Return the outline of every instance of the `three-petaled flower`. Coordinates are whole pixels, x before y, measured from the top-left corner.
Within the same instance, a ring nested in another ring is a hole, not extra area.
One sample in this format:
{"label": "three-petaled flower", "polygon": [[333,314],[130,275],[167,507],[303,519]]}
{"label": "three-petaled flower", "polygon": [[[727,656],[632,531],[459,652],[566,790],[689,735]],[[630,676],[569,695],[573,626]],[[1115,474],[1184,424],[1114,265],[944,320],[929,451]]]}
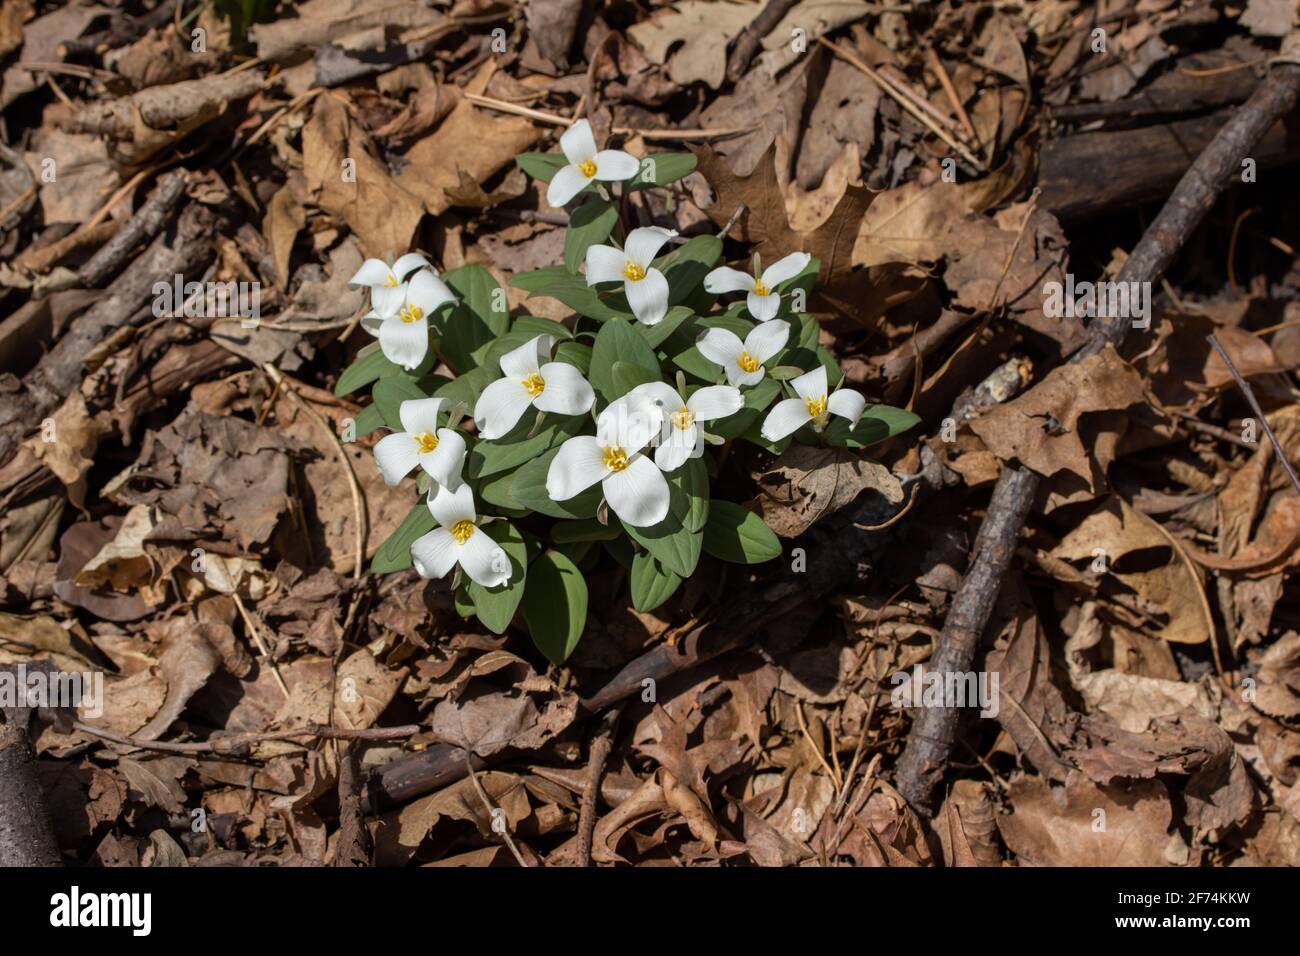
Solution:
{"label": "three-petaled flower", "polygon": [[375,460],[387,485],[395,486],[418,465],[440,485],[455,488],[461,484],[461,474],[466,454],[466,443],[461,435],[449,427],[438,428],[437,419],[445,398],[428,398],[402,401],[399,407],[399,417],[404,431],[391,433],[380,440],[374,447]]}
{"label": "three-petaled flower", "polygon": [[704,284],[706,291],[715,295],[741,291],[747,291],[747,307],[752,317],[761,323],[775,318],[778,313],[781,295],[775,289],[782,283],[800,274],[812,260],[808,253],[798,252],[790,254],[768,267],[757,277],[733,268],[723,266],[713,270],[705,277]]}
{"label": "three-petaled flower", "polygon": [[394,313],[385,316],[374,309],[362,319],[362,326],[371,334],[378,337],[384,356],[394,363],[408,369],[416,368],[424,359],[429,348],[428,317],[439,307],[455,300],[455,295],[433,271],[423,270],[416,273],[405,286],[402,303]]}
{"label": "three-petaled flower", "polygon": [[776,442],[792,434],[810,421],[817,432],[824,429],[831,414],[840,415],[855,425],[865,408],[865,399],[855,391],[843,388],[828,396],[828,381],[825,366],[819,367],[794,379],[790,383],[799,397],[781,400],[770,411],[761,428],[761,437],[770,442]]}
{"label": "three-petaled flower", "polygon": [[462,484],[455,492],[443,487],[429,493],[426,505],[440,526],[416,539],[411,546],[412,562],[418,573],[425,578],[441,579],[458,564],[473,581],[485,587],[492,588],[510,581],[512,566],[509,556],[478,524],[472,492],[468,484]]}
{"label": "three-petaled flower", "polygon": [[722,366],[731,386],[753,386],[764,378],[763,364],[777,354],[785,345],[789,335],[789,323],[780,319],[774,319],[757,325],[748,332],[743,342],[736,334],[727,329],[719,327],[709,328],[697,341],[697,349],[708,360]]}
{"label": "three-petaled flower", "polygon": [[685,402],[674,388],[662,382],[650,382],[637,387],[629,395],[636,401],[647,399],[662,409],[663,421],[659,444],[655,451],[655,463],[663,472],[672,472],[681,466],[695,453],[701,438],[700,422],[724,418],[736,413],[743,405],[743,397],[737,388],[725,385],[699,387]]}
{"label": "three-petaled flower", "polygon": [[565,415],[582,415],[591,409],[595,398],[594,391],[576,367],[562,362],[548,362],[555,339],[551,335],[542,334],[502,356],[499,362],[503,377],[489,384],[482,392],[476,404],[474,415],[480,437],[491,440],[501,438],[514,428],[530,405],[542,411]]}
{"label": "three-petaled flower", "polygon": [[635,157],[621,150],[597,150],[590,124],[586,119],[580,119],[561,135],[560,145],[568,164],[557,171],[548,186],[547,201],[553,207],[562,207],[576,196],[593,181],[625,181],[636,175],[640,165]]}
{"label": "three-petaled flower", "polygon": [[562,445],[549,466],[545,487],[551,500],[559,502],[572,498],[599,482],[608,505],[625,524],[635,527],[647,527],[662,521],[668,512],[670,492],[662,471],[640,451],[660,432],[664,415],[659,406],[643,398],[629,395],[612,402],[597,419],[597,435],[572,437]]}
{"label": "three-petaled flower", "polygon": [[366,259],[348,283],[349,288],[369,287],[371,291],[371,303],[374,314],[382,318],[397,314],[403,304],[407,290],[405,279],[415,270],[430,267],[428,260],[416,253],[407,253],[398,258],[391,266],[384,261],[376,258]]}
{"label": "three-petaled flower", "polygon": [[632,230],[627,237],[622,250],[607,245],[591,245],[586,252],[586,280],[588,287],[603,282],[622,281],[628,302],[636,319],[646,325],[655,325],[663,319],[668,311],[669,287],[666,277],[660,270],[650,266],[661,247],[678,233],[661,227],[643,227]]}

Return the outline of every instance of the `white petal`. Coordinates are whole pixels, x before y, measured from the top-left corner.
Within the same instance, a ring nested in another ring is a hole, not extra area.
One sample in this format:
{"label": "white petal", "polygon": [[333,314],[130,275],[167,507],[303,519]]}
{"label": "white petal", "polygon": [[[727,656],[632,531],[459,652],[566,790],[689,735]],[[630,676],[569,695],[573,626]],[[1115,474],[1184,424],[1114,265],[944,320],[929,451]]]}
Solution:
{"label": "white petal", "polygon": [[380,285],[371,288],[371,300],[373,312],[382,318],[388,318],[397,314],[405,301],[408,289],[407,285],[405,283],[391,287]]}
{"label": "white petal", "polygon": [[444,527],[439,527],[416,539],[411,546],[412,561],[415,568],[422,577],[433,579],[443,578],[457,563],[459,549],[450,531]]}
{"label": "white petal", "polygon": [[577,165],[595,158],[597,150],[589,120],[580,119],[574,123],[561,135],[560,142],[562,152],[571,164]]}
{"label": "white petal", "polygon": [[595,155],[596,172],[595,179],[603,181],[622,181],[630,179],[635,176],[640,168],[640,162],[633,156],[621,150],[602,150]]}
{"label": "white petal", "polygon": [[780,295],[776,292],[762,297],[751,291],[747,297],[747,308],[751,316],[760,323],[765,323],[775,318],[779,311]]}
{"label": "white petal", "polygon": [[522,380],[539,371],[541,363],[548,359],[555,339],[546,333],[535,337],[522,345],[502,355],[499,362],[502,374],[522,381]]}
{"label": "white petal", "polygon": [[736,413],[743,407],[743,397],[736,387],[719,385],[701,388],[692,394],[686,404],[697,420],[704,421],[724,418]]}
{"label": "white petal", "polygon": [[382,286],[390,275],[391,271],[387,263],[379,259],[371,258],[364,261],[362,265],[348,282],[349,288],[356,288],[366,286]]}
{"label": "white petal", "polygon": [[420,465],[441,486],[459,491],[466,452],[466,446],[463,436],[448,427],[437,431],[438,445],[432,452],[420,455]]}
{"label": "white petal", "polygon": [[427,500],[427,505],[431,513],[441,526],[449,529],[461,521],[475,522],[477,518],[474,505],[472,490],[468,484],[462,483],[454,491],[440,485],[436,491],[431,490]]}
{"label": "white petal", "polygon": [[418,464],[419,456],[418,446],[411,434],[397,432],[388,435],[378,441],[374,448],[376,463],[387,485],[395,487]]}
{"label": "white petal", "polygon": [[827,407],[829,411],[849,420],[852,424],[856,424],[862,413],[866,404],[865,398],[859,393],[851,389],[843,388],[831,394],[828,400]]}
{"label": "white petal", "polygon": [[646,527],[654,525],[663,520],[668,511],[670,499],[669,488],[662,472],[650,459],[643,455],[636,455],[622,471],[609,473],[602,483],[605,498],[613,512],[625,523],[634,527]]}
{"label": "white petal", "polygon": [[432,268],[430,264],[425,257],[417,253],[407,253],[397,259],[392,268],[392,273],[399,279],[405,279],[414,271],[421,268]]}
{"label": "white petal", "polygon": [[669,239],[679,234],[674,230],[653,226],[634,229],[628,235],[623,247],[628,259],[645,269],[649,267],[661,248]]}
{"label": "white petal", "polygon": [[385,319],[380,329],[379,338],[383,354],[391,361],[409,370],[419,365],[424,359],[428,349],[428,337],[427,324],[424,319],[415,322],[407,323],[395,317]]}
{"label": "white petal", "polygon": [[681,408],[684,403],[676,390],[664,382],[652,381],[638,386],[628,393],[626,397],[633,401],[646,401],[657,405],[663,412],[666,417]]}
{"label": "white petal", "polygon": [[415,274],[411,279],[408,285],[406,301],[420,308],[426,317],[443,304],[455,301],[455,295],[443,281],[431,272],[423,271]]}
{"label": "white petal", "polygon": [[362,318],[360,323],[362,328],[367,332],[373,336],[378,336],[384,319],[372,310],[372,311]]}
{"label": "white petal", "polygon": [[518,378],[504,377],[491,383],[480,393],[474,412],[475,421],[481,439],[493,440],[508,434],[518,423],[534,400]]}
{"label": "white petal", "polygon": [[789,336],[790,325],[783,320],[770,320],[757,326],[746,335],[745,350],[762,364],[778,353],[785,345]]}
{"label": "white petal", "polygon": [[706,275],[704,282],[704,289],[714,295],[743,291],[750,292],[755,288],[756,283],[754,277],[746,273],[726,266],[714,269]]}
{"label": "white petal", "polygon": [[723,328],[709,328],[697,341],[697,348],[706,359],[728,369],[735,366],[744,348],[744,343],[730,330]]}
{"label": "white petal", "polygon": [[687,461],[694,453],[699,443],[699,429],[693,425],[684,430],[673,428],[667,439],[663,441],[655,451],[655,463],[663,472],[673,472]]}
{"label": "white petal", "polygon": [[597,438],[604,447],[617,446],[629,455],[641,449],[660,433],[666,411],[648,398],[645,393],[630,393],[608,405],[597,420]]}
{"label": "white petal", "polygon": [[801,252],[790,254],[773,264],[763,271],[761,278],[764,285],[773,290],[782,283],[796,276],[804,270],[811,260],[811,255]]}
{"label": "white petal", "polygon": [[809,421],[811,417],[806,404],[802,399],[785,399],[774,406],[763,423],[761,430],[762,437],[770,442],[776,442],[792,434]]}
{"label": "white petal", "polygon": [[405,431],[413,435],[424,433],[435,435],[438,429],[437,416],[446,400],[442,398],[427,398],[423,399],[403,401],[399,406],[399,418]]}
{"label": "white petal", "polygon": [[651,268],[646,273],[645,277],[638,281],[626,281],[624,288],[626,296],[633,313],[637,320],[646,325],[657,325],[666,315],[668,310],[669,294],[669,286],[665,276],[657,269]]}
{"label": "white petal", "polygon": [[815,369],[791,380],[791,385],[801,398],[821,399],[827,395],[827,374],[824,366],[819,365]]}
{"label": "white petal", "polygon": [[577,436],[566,441],[555,456],[549,467],[546,483],[547,495],[554,501],[563,501],[572,498],[603,479],[609,472],[603,461],[603,448],[594,436]]}
{"label": "white petal", "polygon": [[509,557],[496,541],[476,526],[467,540],[459,549],[458,560],[461,567],[472,580],[485,587],[492,588],[505,583],[510,579],[512,567]]}
{"label": "white petal", "polygon": [[539,370],[546,387],[533,403],[538,410],[564,415],[578,415],[587,413],[594,404],[595,396],[592,387],[574,366],[561,362],[549,362]]}
{"label": "white petal", "polygon": [[548,185],[547,194],[547,203],[556,209],[562,207],[579,194],[588,184],[591,180],[574,165],[567,165],[556,172]]}
{"label": "white petal", "polygon": [[602,282],[623,281],[627,257],[622,251],[606,245],[593,245],[588,248],[586,255],[586,281],[589,286]]}

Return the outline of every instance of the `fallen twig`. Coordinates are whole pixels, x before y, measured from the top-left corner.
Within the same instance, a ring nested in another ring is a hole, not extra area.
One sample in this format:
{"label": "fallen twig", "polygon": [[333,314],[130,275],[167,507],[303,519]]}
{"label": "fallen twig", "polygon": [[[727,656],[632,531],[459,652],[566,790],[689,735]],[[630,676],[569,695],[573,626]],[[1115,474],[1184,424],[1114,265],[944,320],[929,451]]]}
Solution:
{"label": "fallen twig", "polygon": [[754,19],[750,21],[738,36],[733,47],[728,61],[726,75],[729,82],[736,83],[741,79],[757,54],[763,38],[777,26],[798,0],[767,0],[766,4]]}
{"label": "fallen twig", "polygon": [[78,270],[78,278],[83,286],[90,288],[98,287],[120,269],[128,256],[141,244],[157,235],[170,217],[170,213],[183,195],[186,179],[183,172],[171,172],[161,177],[153,194],[115,235]]}
{"label": "fallen twig", "polygon": [[604,768],[612,747],[614,732],[622,707],[615,707],[606,714],[597,735],[592,740],[586,774],[586,783],[581,802],[577,835],[577,850],[578,866],[591,866],[592,839],[596,822],[596,810]]}
{"label": "fallen twig", "polygon": [[1294,486],[1300,492],[1300,478],[1274,433],[1250,386],[1235,366],[1226,350],[1222,346],[1215,334],[1212,333],[1206,338],[1222,360],[1260,422],[1279,460]]}

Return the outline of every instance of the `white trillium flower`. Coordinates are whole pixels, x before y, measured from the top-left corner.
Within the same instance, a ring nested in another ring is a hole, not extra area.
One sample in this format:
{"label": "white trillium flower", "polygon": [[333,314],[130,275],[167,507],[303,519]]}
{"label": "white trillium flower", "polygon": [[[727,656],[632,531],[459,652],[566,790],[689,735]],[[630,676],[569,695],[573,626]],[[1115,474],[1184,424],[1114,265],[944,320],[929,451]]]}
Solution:
{"label": "white trillium flower", "polygon": [[830,414],[840,415],[855,425],[867,404],[858,392],[848,389],[841,389],[827,397],[828,381],[825,366],[819,367],[792,380],[791,384],[799,397],[781,400],[770,411],[761,428],[761,437],[770,442],[776,442],[790,435],[810,421],[818,432],[826,427]]}
{"label": "white trillium flower", "polygon": [[765,376],[763,364],[777,354],[786,344],[789,334],[789,324],[780,318],[760,323],[749,331],[744,341],[727,329],[718,327],[710,328],[697,340],[697,348],[706,359],[723,367],[728,381],[733,386],[754,386]]}
{"label": "white trillium flower", "polygon": [[595,400],[594,391],[576,367],[562,362],[548,362],[555,340],[552,336],[544,334],[501,356],[500,366],[504,377],[489,384],[477,400],[474,415],[480,436],[490,440],[502,437],[513,429],[530,405],[542,411],[565,415],[580,415],[590,410]]}
{"label": "white trillium flower", "polygon": [[663,382],[650,382],[637,387],[629,394],[636,400],[646,398],[662,409],[664,418],[659,444],[655,451],[655,462],[662,471],[671,472],[682,466],[694,453],[701,440],[700,422],[729,417],[743,407],[743,397],[737,388],[724,385],[702,387],[696,391],[684,402],[676,390]]}
{"label": "white trillium flower", "polygon": [[608,505],[624,523],[634,527],[648,527],[661,522],[668,513],[670,492],[662,471],[640,451],[662,430],[663,414],[658,406],[640,396],[627,395],[610,404],[597,420],[597,435],[572,437],[563,444],[550,465],[546,482],[547,495],[555,502],[569,500],[599,482]]}
{"label": "white trillium flower", "polygon": [[374,309],[362,319],[362,326],[371,334],[378,337],[383,354],[392,362],[409,370],[418,366],[424,359],[428,350],[428,316],[442,305],[455,301],[455,296],[443,281],[431,271],[420,271],[406,284],[402,304],[392,315],[384,316]]}
{"label": "white trillium flower", "polygon": [[669,285],[663,273],[650,265],[664,244],[678,232],[660,227],[645,227],[631,230],[621,250],[607,245],[591,245],[586,252],[586,280],[588,287],[603,282],[622,281],[629,304],[637,320],[646,325],[655,325],[663,319],[668,311]]}
{"label": "white trillium flower", "polygon": [[421,577],[437,579],[444,577],[458,564],[472,580],[485,587],[492,588],[505,583],[510,579],[512,570],[510,559],[500,545],[478,526],[472,491],[468,484],[462,484],[455,492],[443,487],[429,493],[427,505],[440,527],[416,539],[411,546],[412,563]]}
{"label": "white trillium flower", "polygon": [[569,163],[555,174],[548,186],[547,201],[552,207],[561,208],[593,181],[625,181],[636,175],[640,165],[635,157],[621,150],[597,150],[590,124],[586,119],[579,119],[560,137],[561,150]]}
{"label": "white trillium flower", "polygon": [[442,397],[403,401],[399,407],[399,417],[404,431],[391,433],[380,440],[374,447],[375,460],[387,485],[395,486],[418,465],[440,485],[454,488],[458,486],[466,454],[466,443],[460,434],[448,427],[437,428],[437,416],[445,401]]}
{"label": "white trillium flower", "polygon": [[418,268],[430,268],[428,261],[418,253],[409,253],[400,257],[391,265],[377,258],[366,259],[348,283],[349,288],[368,287],[371,291],[372,312],[382,318],[397,314],[404,302],[406,291],[405,278]]}
{"label": "white trillium flower", "polygon": [[779,310],[781,294],[775,291],[777,286],[801,273],[812,259],[808,253],[797,252],[786,256],[763,271],[760,276],[755,277],[736,269],[724,266],[713,270],[705,277],[704,284],[705,290],[714,295],[742,291],[747,291],[747,307],[751,315],[759,322],[765,322],[775,318]]}

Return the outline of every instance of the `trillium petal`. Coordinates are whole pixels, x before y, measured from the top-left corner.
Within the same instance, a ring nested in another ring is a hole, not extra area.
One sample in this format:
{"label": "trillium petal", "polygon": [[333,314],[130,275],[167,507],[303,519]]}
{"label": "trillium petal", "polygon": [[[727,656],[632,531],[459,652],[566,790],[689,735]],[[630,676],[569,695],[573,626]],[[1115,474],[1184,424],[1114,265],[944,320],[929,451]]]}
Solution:
{"label": "trillium petal", "polygon": [[596,167],[595,179],[605,181],[623,181],[633,178],[640,168],[640,162],[633,156],[621,150],[603,150],[595,154],[594,160]]}
{"label": "trillium petal", "polygon": [[547,203],[555,208],[563,207],[580,193],[588,185],[591,180],[574,165],[567,165],[556,172],[548,185],[547,192]]}
{"label": "trillium petal", "polygon": [[518,423],[534,400],[519,378],[505,377],[491,383],[480,393],[474,412],[475,421],[481,439],[493,440],[508,434]]}
{"label": "trillium petal", "polygon": [[736,413],[743,407],[744,398],[736,387],[719,385],[701,388],[692,394],[686,404],[697,420],[706,421],[724,418]]}
{"label": "trillium petal", "polygon": [[418,464],[419,458],[418,446],[410,434],[397,432],[388,435],[378,441],[374,449],[376,463],[386,484],[390,486],[396,486]]}
{"label": "trillium petal", "polygon": [[852,423],[856,424],[866,406],[866,400],[861,394],[851,389],[842,388],[831,395],[828,400],[827,407],[829,411],[847,419]]}
{"label": "trillium petal", "polygon": [[424,319],[414,322],[407,323],[396,317],[385,318],[380,328],[379,337],[381,348],[386,358],[408,370],[416,367],[423,361],[429,347],[427,325]]}
{"label": "trillium petal", "polygon": [[371,288],[371,300],[373,312],[382,318],[388,318],[396,315],[401,308],[406,298],[408,286],[404,283],[397,286],[390,287],[378,285]]}
{"label": "trillium petal", "polygon": [[423,470],[430,474],[439,485],[450,489],[459,490],[462,483],[461,478],[466,455],[466,443],[460,434],[449,428],[444,428],[437,431],[436,436],[438,440],[437,446],[432,452],[420,454],[420,464]]}
{"label": "trillium petal", "polygon": [[722,328],[710,328],[698,339],[696,345],[701,354],[710,361],[727,368],[734,367],[744,349],[744,343],[730,330]]}
{"label": "trillium petal", "polygon": [[673,428],[668,436],[655,450],[655,463],[663,472],[672,472],[683,465],[692,455],[699,441],[699,429],[693,425],[684,430]]}
{"label": "trillium petal", "polygon": [[609,404],[597,419],[597,439],[605,446],[618,446],[629,455],[641,449],[660,433],[666,411],[647,397],[645,393],[630,393]]}
{"label": "trillium petal", "polygon": [[412,562],[416,570],[422,577],[430,579],[440,579],[446,576],[457,563],[459,549],[450,531],[444,527],[439,527],[416,539],[411,546]]}
{"label": "trillium petal", "polygon": [[373,310],[362,318],[360,323],[362,328],[367,332],[373,336],[377,336],[384,320]]}
{"label": "trillium petal", "polygon": [[404,430],[414,436],[424,432],[435,436],[438,428],[437,416],[446,400],[442,398],[427,398],[403,401],[399,406],[399,418]]}
{"label": "trillium petal", "polygon": [[628,393],[628,399],[635,401],[646,401],[658,406],[665,415],[670,415],[685,404],[676,390],[664,382],[652,381],[638,386]]}
{"label": "trillium petal", "polygon": [[568,128],[560,137],[561,150],[570,163],[576,165],[593,160],[598,152],[589,120],[579,119]]}
{"label": "trillium petal", "polygon": [[555,340],[552,336],[544,334],[535,337],[522,345],[502,355],[499,362],[503,375],[521,380],[539,371],[541,364],[549,358]]}
{"label": "trillium petal", "polygon": [[819,365],[815,369],[793,379],[790,384],[801,398],[822,399],[827,393],[827,374],[824,366]]}
{"label": "trillium petal", "polygon": [[462,483],[454,490],[440,485],[435,492],[431,490],[427,500],[428,509],[441,526],[449,529],[461,521],[475,522],[477,518],[474,505],[472,490],[468,484]]}
{"label": "trillium petal", "polygon": [[753,292],[749,292],[746,303],[750,315],[758,322],[765,323],[775,318],[779,311],[780,295],[776,293],[771,293],[765,296],[760,296]]}
{"label": "trillium petal", "polygon": [[761,363],[765,363],[779,352],[786,344],[789,334],[789,324],[783,320],[775,319],[759,324],[746,335],[745,350]]}
{"label": "trillium petal", "polygon": [[427,270],[415,274],[408,284],[406,301],[420,308],[426,317],[446,303],[455,301],[455,295],[442,279]]}
{"label": "trillium petal", "polygon": [[609,472],[603,461],[604,449],[594,436],[579,436],[566,440],[550,464],[546,482],[547,495],[554,501],[563,501],[572,498],[603,479]]}
{"label": "trillium petal", "polygon": [[773,406],[761,428],[761,437],[770,442],[776,442],[792,434],[812,419],[805,402],[801,399],[786,399]]}
{"label": "trillium petal", "polygon": [[667,515],[670,499],[669,487],[661,471],[650,459],[643,455],[636,455],[622,471],[609,473],[602,483],[603,494],[610,507],[621,520],[634,527],[647,527],[659,523]]}
{"label": "trillium petal", "polygon": [[399,279],[406,279],[414,271],[421,268],[433,268],[424,256],[418,253],[408,253],[399,257],[394,263],[392,269],[393,275]]}
{"label": "trillium petal", "polygon": [[637,320],[643,324],[650,326],[658,324],[667,315],[669,299],[669,286],[665,276],[658,269],[650,268],[642,280],[625,282],[625,293],[633,313]]}
{"label": "trillium petal", "polygon": [[608,245],[593,245],[588,248],[586,255],[586,281],[588,286],[603,282],[624,281],[624,271],[628,258],[622,251]]}
{"label": "trillium petal", "polygon": [[800,274],[807,266],[811,260],[811,256],[803,251],[789,254],[763,271],[761,278],[764,285],[773,290],[782,283]]}
{"label": "trillium petal", "polygon": [[715,295],[742,291],[751,292],[756,287],[756,282],[753,276],[739,270],[725,266],[714,269],[705,276],[704,287],[707,292]]}
{"label": "trillium petal", "polygon": [[387,263],[377,258],[371,258],[365,260],[359,269],[347,283],[350,288],[356,288],[366,286],[378,286],[383,285],[390,275],[391,271]]}
{"label": "trillium petal", "polygon": [[492,588],[504,584],[510,579],[512,567],[509,557],[496,541],[480,528],[475,527],[466,541],[459,549],[458,560],[461,567],[472,580],[485,587]]}
{"label": "trillium petal", "polygon": [[594,404],[595,397],[593,388],[574,366],[561,362],[550,362],[541,367],[540,373],[545,385],[544,390],[532,402],[541,411],[564,415],[577,415],[587,413]]}
{"label": "trillium petal", "polygon": [[669,239],[678,235],[677,231],[655,226],[634,229],[628,235],[623,247],[628,259],[645,269],[649,267],[661,248]]}

